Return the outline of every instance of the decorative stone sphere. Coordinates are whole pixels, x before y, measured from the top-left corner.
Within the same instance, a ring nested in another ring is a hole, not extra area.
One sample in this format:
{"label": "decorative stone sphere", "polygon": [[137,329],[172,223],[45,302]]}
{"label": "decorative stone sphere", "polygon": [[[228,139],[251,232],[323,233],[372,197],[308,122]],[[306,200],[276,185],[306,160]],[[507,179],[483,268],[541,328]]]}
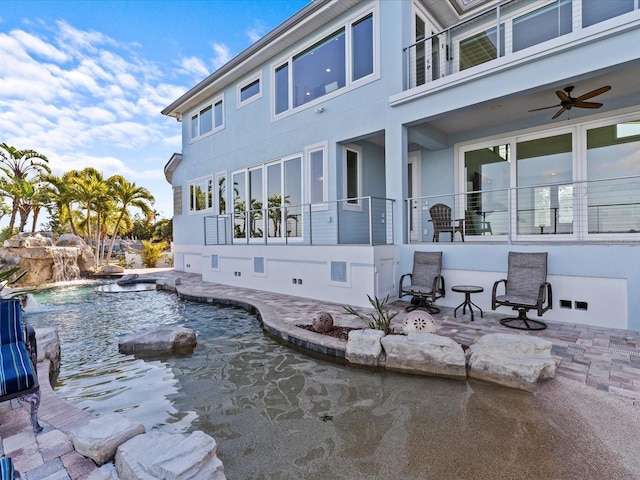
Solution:
{"label": "decorative stone sphere", "polygon": [[430,314],[423,310],[417,309],[407,313],[403,323],[402,329],[405,334],[412,332],[434,333],[436,330],[436,322]]}
{"label": "decorative stone sphere", "polygon": [[333,328],[333,319],[330,313],[326,312],[320,312],[315,315],[312,322],[312,326],[314,331],[320,333],[325,333],[329,331]]}

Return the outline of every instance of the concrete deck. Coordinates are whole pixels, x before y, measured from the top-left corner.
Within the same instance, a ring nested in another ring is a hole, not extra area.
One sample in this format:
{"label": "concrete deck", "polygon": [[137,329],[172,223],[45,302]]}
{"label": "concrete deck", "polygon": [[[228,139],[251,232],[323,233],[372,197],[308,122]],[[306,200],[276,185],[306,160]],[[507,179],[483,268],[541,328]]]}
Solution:
{"label": "concrete deck", "polygon": [[[97,468],[92,461],[75,452],[69,438],[69,431],[92,418],[91,414],[81,410],[59,399],[48,383],[49,362],[43,362],[38,365],[42,396],[39,418],[44,430],[35,436],[30,425],[28,408],[16,400],[0,403],[0,454],[10,457],[24,480],[39,480],[84,479]],[[640,406],[640,333],[627,331],[582,326],[548,321],[548,328],[542,331],[521,333],[545,338],[553,343],[552,353],[557,364],[557,376],[615,397],[632,406]],[[341,305],[290,296],[207,283],[202,283],[200,275],[156,269],[137,272],[142,275],[160,278],[180,277],[179,294],[188,298],[208,301],[212,299],[249,304],[257,309],[266,328],[275,334],[301,345],[339,356],[344,350],[344,342],[295,327],[295,324],[310,323],[317,312],[326,310],[332,314],[336,325],[363,327],[362,321],[345,313]],[[472,323],[469,314],[453,318],[453,309],[443,307],[441,313],[434,316],[438,322],[438,334],[450,337],[463,344],[470,344],[483,335],[495,332],[519,333],[500,325],[498,319],[511,313],[507,308],[499,315],[489,312],[482,319],[478,313]],[[391,308],[402,311],[407,302],[396,302]]]}

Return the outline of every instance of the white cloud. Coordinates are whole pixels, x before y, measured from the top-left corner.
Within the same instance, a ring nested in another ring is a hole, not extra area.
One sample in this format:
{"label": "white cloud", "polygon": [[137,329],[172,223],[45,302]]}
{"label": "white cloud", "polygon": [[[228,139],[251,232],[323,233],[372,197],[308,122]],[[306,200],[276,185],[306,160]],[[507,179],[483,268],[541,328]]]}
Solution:
{"label": "white cloud", "polygon": [[[182,80],[187,84],[173,84],[163,68],[138,57],[130,45],[122,45],[100,32],[79,30],[64,22],[48,25],[38,22],[31,22],[9,32],[0,32],[0,141],[21,148],[30,148],[48,156],[50,166],[57,175],[69,170],[94,166],[107,177],[117,173],[149,189],[163,207],[162,214],[171,216],[172,189],[164,178],[163,167],[172,154],[181,149],[181,125],[163,116],[159,112],[186,91],[195,76],[202,78],[210,73],[205,63],[194,57],[182,59],[182,70],[190,75]],[[224,63],[230,55],[228,49],[221,44],[215,51],[217,59]]]}
{"label": "white cloud", "polygon": [[222,43],[213,43],[212,48],[214,51],[215,56],[213,57],[212,62],[214,69],[217,69],[228,62],[232,58],[232,54],[228,46]]}
{"label": "white cloud", "polygon": [[247,30],[246,34],[250,41],[254,43],[264,36],[268,28],[262,21],[256,20],[253,27]]}
{"label": "white cloud", "polygon": [[206,77],[210,73],[204,62],[200,59],[196,57],[189,57],[187,58],[182,58],[180,62],[180,72],[191,76],[198,79]]}

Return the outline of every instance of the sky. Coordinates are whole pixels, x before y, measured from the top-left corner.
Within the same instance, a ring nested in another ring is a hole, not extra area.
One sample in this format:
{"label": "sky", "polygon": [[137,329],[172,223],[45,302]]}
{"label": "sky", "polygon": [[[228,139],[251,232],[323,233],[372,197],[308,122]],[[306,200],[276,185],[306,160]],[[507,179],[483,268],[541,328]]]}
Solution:
{"label": "sky", "polygon": [[52,173],[60,175],[66,171],[94,167],[106,178],[118,174],[149,190],[156,199],[154,207],[160,218],[171,218],[173,213],[171,187],[164,177],[163,168],[173,153],[181,151],[181,124],[174,119],[161,115],[160,111],[218,68],[306,5],[311,0],[0,0],[0,142],[21,149],[32,149],[47,156]]}

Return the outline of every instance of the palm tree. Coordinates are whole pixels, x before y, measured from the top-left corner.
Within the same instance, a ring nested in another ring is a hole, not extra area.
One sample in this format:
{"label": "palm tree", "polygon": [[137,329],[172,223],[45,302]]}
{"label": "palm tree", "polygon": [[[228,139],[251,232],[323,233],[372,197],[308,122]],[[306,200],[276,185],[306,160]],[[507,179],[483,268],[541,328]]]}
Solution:
{"label": "palm tree", "polygon": [[22,182],[27,180],[28,175],[40,176],[46,173],[50,173],[50,169],[48,165],[48,160],[46,156],[30,149],[20,150],[3,142],[0,146],[0,168],[10,182],[14,182],[19,188],[11,189],[12,211],[9,226],[10,231],[14,231],[13,230],[24,190],[22,187],[26,186]]}
{"label": "palm tree", "polygon": [[106,259],[107,265],[111,257],[116,236],[117,236],[122,221],[128,213],[129,208],[134,207],[139,209],[148,220],[152,219],[155,213],[151,207],[155,199],[151,193],[144,187],[136,186],[135,182],[130,182],[120,175],[114,175],[108,179],[111,196],[120,212],[114,227]]}
{"label": "palm tree", "polygon": [[77,211],[73,209],[73,205],[76,200],[74,192],[74,182],[79,173],[75,170],[65,172],[61,177],[49,174],[44,177],[48,183],[52,191],[52,202],[55,207],[60,224],[68,222],[72,233],[78,236],[78,231],[74,220],[77,216]]}

